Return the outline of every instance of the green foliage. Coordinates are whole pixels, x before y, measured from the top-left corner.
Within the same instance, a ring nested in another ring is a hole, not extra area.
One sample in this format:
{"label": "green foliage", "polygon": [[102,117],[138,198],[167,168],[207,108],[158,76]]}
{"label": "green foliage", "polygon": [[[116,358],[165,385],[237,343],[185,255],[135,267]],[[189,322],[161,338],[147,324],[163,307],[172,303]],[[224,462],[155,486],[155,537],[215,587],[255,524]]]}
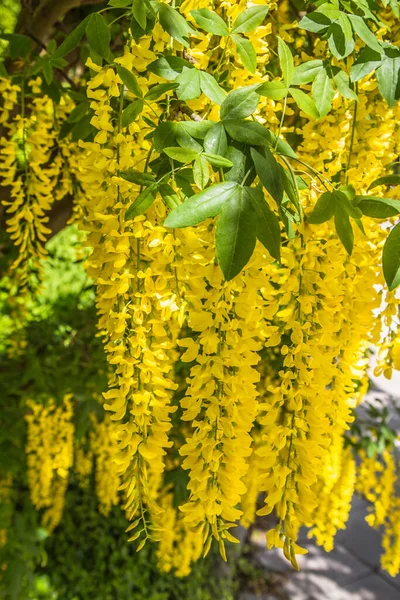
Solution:
{"label": "green foliage", "polygon": [[170,573],[161,573],[158,569],[154,546],[149,544],[138,554],[135,544],[127,544],[124,532],[126,521],[121,509],[115,506],[107,517],[98,512],[96,496],[93,489],[82,490],[75,485],[70,485],[66,498],[65,508],[62,522],[50,537],[39,525],[36,512],[30,504],[26,489],[19,492],[18,507],[13,515],[8,544],[0,550],[0,561],[7,561],[9,566],[0,582],[0,597],[6,600],[38,599],[51,600],[89,600],[94,597],[98,600],[169,600],[212,600],[217,597],[223,600],[233,600],[232,582],[222,576],[215,576],[216,551],[211,552],[208,558],[194,566],[190,576],[179,578]]}

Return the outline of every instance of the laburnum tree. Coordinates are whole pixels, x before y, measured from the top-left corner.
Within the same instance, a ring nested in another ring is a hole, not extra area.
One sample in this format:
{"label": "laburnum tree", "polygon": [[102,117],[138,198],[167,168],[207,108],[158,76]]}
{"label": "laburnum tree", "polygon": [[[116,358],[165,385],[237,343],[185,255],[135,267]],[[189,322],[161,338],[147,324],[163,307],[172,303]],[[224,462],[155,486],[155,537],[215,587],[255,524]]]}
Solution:
{"label": "laburnum tree", "polygon": [[9,544],[15,491],[26,479],[32,503],[49,533],[62,521],[64,495],[72,478],[87,486],[92,477],[103,514],[119,503],[126,515],[127,540],[140,550],[149,540],[158,543],[159,568],[184,575],[215,543],[224,559],[239,522],[247,526],[254,522],[259,495],[265,500],[257,515],[272,515],[266,545],[279,547],[297,569],[298,533],[302,526],[329,552],[337,530],[345,528],[354,489],[371,501],[369,524],[384,528],[382,565],[393,577],[400,570],[400,497],[396,494],[395,435],[386,424],[364,433],[353,418],[367,391],[370,347],[379,348],[376,372],[390,378],[393,368],[400,368],[399,305],[395,290],[400,281],[399,121],[400,117],[400,8],[398,0],[338,0],[310,2],[299,0],[109,0],[35,0],[23,3],[15,24],[2,34],[0,168],[5,267],[2,283],[9,329],[4,352],[15,359],[26,354],[26,339],[44,283],[50,237],[66,227],[75,231],[74,249],[94,286],[98,329],[107,361],[99,351],[50,392],[33,379],[21,389],[17,406],[3,397],[2,416],[20,420],[18,447],[27,453],[25,467],[1,464],[2,498],[11,507],[2,532],[4,549]]}

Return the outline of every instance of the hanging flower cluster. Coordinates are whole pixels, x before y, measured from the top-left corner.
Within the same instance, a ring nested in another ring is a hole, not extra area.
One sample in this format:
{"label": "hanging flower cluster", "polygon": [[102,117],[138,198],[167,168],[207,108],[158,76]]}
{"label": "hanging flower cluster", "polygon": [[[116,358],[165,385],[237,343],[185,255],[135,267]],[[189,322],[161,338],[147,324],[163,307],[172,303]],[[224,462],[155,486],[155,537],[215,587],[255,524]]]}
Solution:
{"label": "hanging flower cluster", "polygon": [[68,483],[69,472],[73,464],[74,428],[72,421],[73,412],[72,395],[65,395],[62,406],[57,406],[51,398],[46,405],[29,400],[27,404],[29,411],[25,417],[27,424],[27,441],[26,445],[28,480],[32,504],[38,509],[45,509],[42,520],[43,524],[51,531],[56,527],[61,520],[64,502],[64,498]]}

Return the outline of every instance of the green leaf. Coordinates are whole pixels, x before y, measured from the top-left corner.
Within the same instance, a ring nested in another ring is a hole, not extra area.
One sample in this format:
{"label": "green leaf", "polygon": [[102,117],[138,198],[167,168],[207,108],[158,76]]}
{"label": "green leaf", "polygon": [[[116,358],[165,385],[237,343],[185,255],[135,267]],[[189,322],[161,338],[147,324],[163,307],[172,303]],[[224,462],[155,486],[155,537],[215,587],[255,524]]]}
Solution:
{"label": "green leaf", "polygon": [[178,83],[174,82],[168,83],[162,83],[152,86],[146,94],[144,99],[148,101],[155,101],[167,92],[178,88]]}
{"label": "green leaf", "polygon": [[106,20],[100,13],[92,13],[89,18],[86,25],[86,35],[90,46],[98,55],[106,60],[110,59],[110,48],[111,34]]}
{"label": "green leaf", "polygon": [[159,153],[163,151],[164,148],[170,145],[175,142],[177,129],[176,124],[169,121],[166,121],[159,124],[154,131],[153,138],[154,147],[155,151]]}
{"label": "green leaf", "polygon": [[358,97],[356,93],[350,88],[350,81],[349,77],[345,71],[339,70],[334,76],[334,81],[339,92],[342,96],[348,99],[358,101]]}
{"label": "green leaf", "polygon": [[188,68],[184,67],[181,74],[176,77],[175,82],[179,84],[177,91],[177,95],[179,99],[184,100],[190,100],[198,98],[201,94],[201,71],[196,68]]}
{"label": "green leaf", "polygon": [[224,101],[226,97],[226,93],[219,85],[215,79],[211,74],[204,71],[200,71],[200,86],[203,93],[213,102],[218,105],[221,105]]}
{"label": "green leaf", "polygon": [[267,146],[265,146],[263,153],[251,147],[251,156],[253,160],[257,174],[262,184],[278,204],[280,204],[282,200],[284,191],[281,173],[278,163]]}
{"label": "green leaf", "polygon": [[192,10],[190,13],[200,28],[206,31],[215,35],[224,36],[229,36],[229,30],[227,25],[222,18],[213,11],[203,8],[204,9]]}
{"label": "green leaf", "polygon": [[378,40],[368,27],[365,21],[362,17],[355,15],[348,14],[348,16],[355,32],[362,40],[365,44],[378,53],[382,53],[382,47]]}
{"label": "green leaf", "polygon": [[330,111],[335,93],[332,81],[325,69],[321,69],[317,75],[312,85],[312,97],[320,117],[324,116]]}
{"label": "green leaf", "polygon": [[165,147],[163,150],[165,154],[174,160],[183,163],[189,163],[196,159],[198,155],[198,152],[189,148],[175,147]]}
{"label": "green leaf", "polygon": [[172,210],[181,204],[181,200],[173,188],[168,184],[163,183],[158,186],[158,191],[162,197],[166,205]]}
{"label": "green leaf", "polygon": [[68,54],[78,46],[85,32],[87,23],[90,17],[86,17],[64,40],[52,55],[51,59],[55,59],[63,57]]}
{"label": "green leaf", "polygon": [[229,170],[225,172],[225,181],[232,181],[240,183],[242,182],[245,176],[246,172],[246,164],[247,158],[245,153],[241,150],[233,146],[229,146],[225,156],[232,162],[232,166]]}
{"label": "green leaf", "polygon": [[339,190],[335,190],[333,193],[335,197],[336,201],[336,206],[344,209],[347,214],[354,219],[359,219],[362,217],[362,213],[360,209],[351,202],[350,201],[348,195],[348,190],[347,192]]}
{"label": "green leaf", "polygon": [[287,45],[282,39],[278,37],[278,54],[283,77],[287,87],[291,85],[293,79],[294,73],[294,62],[292,54],[290,49]]}
{"label": "green leaf", "polygon": [[255,210],[257,215],[257,237],[268,251],[272,257],[279,261],[280,257],[281,233],[279,219],[270,208],[264,197],[263,191],[259,188],[244,187],[244,193],[248,195]]}
{"label": "green leaf", "polygon": [[178,11],[167,4],[163,3],[158,3],[158,11],[160,23],[163,29],[169,33],[172,37],[181,43],[184,47],[190,47],[187,39],[190,33],[197,33],[189,24],[186,20]]}
{"label": "green leaf", "polygon": [[390,291],[393,291],[400,283],[400,223],[398,223],[391,231],[385,243],[383,250],[383,271],[385,279]]}
{"label": "green leaf", "polygon": [[331,26],[328,31],[329,36],[328,41],[328,45],[330,50],[335,57],[340,60],[346,57],[353,52],[355,44],[353,38],[347,39],[345,32],[339,24],[335,22]]}
{"label": "green leaf", "polygon": [[237,186],[234,192],[223,207],[217,221],[216,232],[216,253],[218,262],[224,275],[226,281],[232,280],[235,276],[239,274],[251,257],[255,248],[257,219],[256,214],[251,203],[249,195],[241,188]]}
{"label": "green leaf", "polygon": [[204,155],[200,155],[196,157],[194,162],[193,169],[194,183],[202,190],[206,186],[209,180],[209,170],[208,163]]}
{"label": "green leaf", "polygon": [[400,185],[400,175],[398,174],[392,174],[384,176],[383,176],[373,181],[370,185],[368,189],[372,189],[375,187],[382,185],[388,186],[391,185],[397,186]]}
{"label": "green leaf", "polygon": [[142,91],[134,74],[123,66],[117,65],[116,68],[118,74],[123,83],[129,91],[139,98],[143,97]]}
{"label": "green leaf", "polygon": [[288,170],[286,170],[283,166],[279,164],[279,167],[284,190],[287,196],[294,206],[299,214],[301,213],[300,198],[298,193],[297,182],[292,172]]}
{"label": "green leaf", "polygon": [[136,120],[139,115],[143,110],[144,104],[142,100],[135,100],[124,109],[121,116],[121,123],[122,127],[126,127],[130,124]]}
{"label": "green leaf", "polygon": [[267,144],[272,144],[271,132],[259,123],[254,121],[240,120],[232,119],[234,120],[224,120],[224,125],[227,132],[230,137],[235,140],[249,145],[264,146]]}
{"label": "green leaf", "polygon": [[177,130],[182,129],[184,130],[193,137],[197,139],[204,139],[206,135],[211,128],[214,124],[214,121],[203,120],[201,121],[182,121],[175,124],[177,129]]}
{"label": "green leaf", "polygon": [[227,138],[224,126],[221,122],[214,124],[211,129],[207,133],[204,139],[204,148],[207,153],[212,154],[216,154],[222,156],[224,156],[227,151],[228,147]]}
{"label": "green leaf", "polygon": [[381,54],[376,52],[367,47],[362,50],[352,66],[350,72],[350,80],[353,82],[357,81],[363,78],[372,72],[381,65],[382,61]]}
{"label": "green leaf", "polygon": [[174,228],[178,228],[196,225],[200,223],[208,218],[216,216],[221,210],[223,205],[236,193],[239,187],[237,183],[233,182],[223,182],[209,187],[205,190],[194,195],[170,213],[164,222],[164,226]]}
{"label": "green leaf", "polygon": [[334,0],[334,2],[319,3],[318,12],[319,12],[327,17],[332,20],[334,20],[339,19],[342,13],[340,12],[339,7],[339,2]]}
{"label": "green leaf", "polygon": [[132,5],[132,0],[109,0],[108,5],[114,7],[118,8],[122,8]]}
{"label": "green leaf", "polygon": [[270,82],[266,82],[256,89],[256,93],[263,96],[270,98],[274,100],[279,100],[285,97],[288,93],[288,89],[286,85],[281,81],[272,81]]}
{"label": "green leaf", "polygon": [[289,93],[291,94],[299,108],[306,114],[316,119],[320,118],[319,117],[319,113],[314,101],[311,97],[302,91],[298,89],[294,88],[290,88]]}
{"label": "green leaf", "polygon": [[376,71],[376,76],[380,92],[390,107],[394,106],[398,97],[398,86],[400,66],[400,57],[390,58],[392,57],[383,56],[383,60],[381,66]]}
{"label": "green leaf", "polygon": [[332,192],[324,192],[319,198],[313,210],[307,218],[307,222],[310,224],[321,224],[329,220],[334,216],[336,209],[336,198]]}
{"label": "green leaf", "polygon": [[332,22],[328,17],[323,14],[315,11],[307,15],[302,18],[298,25],[299,28],[315,33],[325,33],[328,29]]}
{"label": "green leaf", "polygon": [[246,69],[252,73],[255,73],[257,64],[257,59],[256,52],[252,43],[248,39],[236,34],[232,34],[232,39],[235,44],[237,51],[242,63]]}
{"label": "green leaf", "polygon": [[301,65],[295,67],[294,72],[292,83],[294,85],[301,85],[309,83],[313,81],[318,74],[323,68],[323,61],[319,59],[314,59],[316,60],[311,60],[301,64]]}
{"label": "green leaf", "polygon": [[233,164],[231,160],[222,156],[211,153],[204,152],[203,157],[212,165],[218,168],[229,168],[233,166]]}
{"label": "green leaf", "polygon": [[199,153],[203,152],[203,147],[184,129],[178,126],[176,134],[176,140],[179,146],[189,148]]}
{"label": "green leaf", "polygon": [[254,6],[247,9],[240,13],[233,24],[232,33],[244,33],[249,32],[257,28],[264,20],[268,12],[268,7],[264,6]]}
{"label": "green leaf", "polygon": [[145,30],[147,23],[147,12],[145,4],[142,0],[132,0],[132,13],[133,17],[137,22],[142,29]]}
{"label": "green leaf", "polygon": [[156,195],[157,188],[157,184],[152,184],[140,193],[132,204],[128,208],[125,214],[125,220],[133,219],[135,217],[142,214],[151,207],[155,199]]}
{"label": "green leaf", "polygon": [[144,173],[132,168],[127,170],[123,170],[119,172],[119,176],[131,183],[143,186],[148,186],[155,182],[155,176],[150,173]]}
{"label": "green leaf", "polygon": [[400,200],[370,196],[355,196],[355,205],[360,209],[363,215],[373,218],[386,219],[400,214]]}
{"label": "green leaf", "polygon": [[220,110],[220,116],[221,120],[228,120],[244,118],[253,114],[256,110],[260,99],[258,94],[253,90],[259,86],[255,85],[249,86],[237,89],[230,92],[222,104]]}
{"label": "green leaf", "polygon": [[151,63],[148,67],[149,71],[155,74],[168,80],[175,80],[177,76],[181,73],[184,67],[190,68],[190,63],[187,61],[177,56],[171,55],[162,56],[156,60]]}
{"label": "green leaf", "polygon": [[75,123],[79,121],[82,117],[88,113],[89,108],[90,104],[88,101],[84,101],[76,106],[72,111],[69,116],[67,120],[70,123]]}
{"label": "green leaf", "polygon": [[334,219],[336,231],[338,236],[346,250],[349,255],[351,255],[353,250],[354,242],[354,233],[350,222],[350,218],[344,207],[339,203],[337,203],[335,213]]}
{"label": "green leaf", "polygon": [[18,58],[26,58],[31,52],[33,48],[33,44],[31,39],[24,35],[18,34],[4,33],[0,33],[0,39],[3,39],[9,42],[8,51],[10,58],[14,60]]}

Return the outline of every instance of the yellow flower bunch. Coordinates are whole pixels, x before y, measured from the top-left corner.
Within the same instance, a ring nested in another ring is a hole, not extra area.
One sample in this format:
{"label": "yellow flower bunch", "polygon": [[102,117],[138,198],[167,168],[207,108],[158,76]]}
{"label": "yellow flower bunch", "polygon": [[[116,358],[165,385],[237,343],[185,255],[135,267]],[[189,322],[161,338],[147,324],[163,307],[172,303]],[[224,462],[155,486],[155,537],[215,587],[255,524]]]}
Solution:
{"label": "yellow flower bunch", "polygon": [[30,400],[26,403],[29,410],[25,417],[27,425],[27,438],[26,449],[29,486],[32,504],[38,509],[45,508],[43,523],[50,531],[56,527],[61,519],[65,493],[68,485],[69,472],[73,464],[74,428],[72,421],[73,411],[72,395],[65,395],[61,406],[57,406],[51,398],[46,405]]}

